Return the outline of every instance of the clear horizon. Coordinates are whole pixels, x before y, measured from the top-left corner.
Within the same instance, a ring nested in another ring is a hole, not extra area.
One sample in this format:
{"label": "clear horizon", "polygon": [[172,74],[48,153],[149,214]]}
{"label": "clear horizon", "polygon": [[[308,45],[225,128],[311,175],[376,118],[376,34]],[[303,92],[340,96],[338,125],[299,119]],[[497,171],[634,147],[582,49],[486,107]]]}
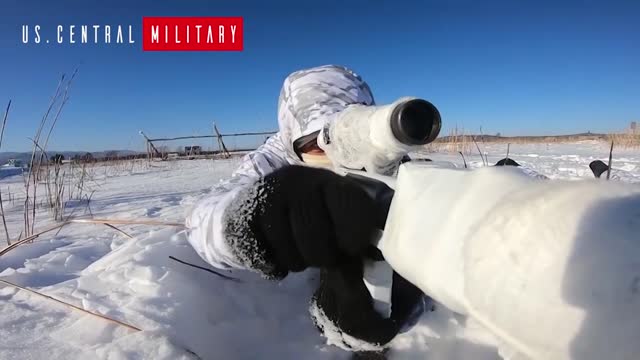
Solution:
{"label": "clear horizon", "polygon": [[[61,151],[143,150],[139,129],[154,137],[211,134],[211,124],[215,120],[223,133],[277,129],[277,100],[283,79],[289,73],[302,68],[332,63],[351,67],[369,83],[379,105],[403,96],[418,96],[433,102],[443,115],[443,136],[456,126],[468,132],[508,136],[553,135],[618,132],[628,127],[631,121],[640,121],[640,73],[637,66],[640,62],[640,4],[632,1],[596,2],[478,2],[408,1],[352,2],[326,1],[321,8],[310,3],[279,1],[267,4],[248,0],[211,4],[200,0],[166,5],[151,1],[94,3],[76,1],[46,2],[9,0],[0,15],[0,63],[2,83],[0,90],[0,112],[13,100],[1,152],[30,151],[32,138],[61,74],[80,68],[70,92],[70,97],[47,148]],[[143,16],[242,16],[244,20],[244,52],[142,52],[140,30]],[[79,26],[87,24],[123,25],[123,39],[129,40],[128,26],[132,24],[134,44],[22,44],[22,25],[42,26],[43,39],[55,39],[56,25],[62,25],[67,33],[71,25]]]}

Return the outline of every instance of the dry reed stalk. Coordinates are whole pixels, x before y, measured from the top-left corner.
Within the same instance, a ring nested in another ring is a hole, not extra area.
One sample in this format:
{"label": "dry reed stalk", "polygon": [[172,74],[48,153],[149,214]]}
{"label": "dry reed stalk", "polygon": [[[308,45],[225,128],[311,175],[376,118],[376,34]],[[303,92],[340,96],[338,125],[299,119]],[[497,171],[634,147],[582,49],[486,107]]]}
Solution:
{"label": "dry reed stalk", "polygon": [[51,231],[59,229],[71,223],[94,224],[100,224],[105,225],[125,235],[129,238],[133,239],[132,236],[112,225],[113,224],[147,225],[156,226],[165,226],[186,228],[186,226],[181,223],[164,222],[151,220],[146,220],[142,219],[138,220],[110,219],[69,219],[61,223],[55,225],[37,233],[27,237],[6,247],[0,251],[0,257],[20,245],[37,238],[41,235]]}
{"label": "dry reed stalk", "polygon": [[[78,70],[76,69],[69,80],[65,82],[65,75],[62,76],[54,94],[44,115],[33,139],[34,145],[31,157],[29,179],[26,183],[25,190],[26,194],[24,211],[25,233],[27,236],[35,232],[35,226],[36,212],[38,183],[41,173],[43,162],[47,156],[46,151],[49,139],[56,124],[69,97],[69,90]],[[40,146],[40,141],[52,111],[54,112],[52,122],[48,129],[43,146]],[[49,186],[50,172],[47,166],[47,186]],[[29,192],[31,182],[33,185],[32,193]],[[40,152],[36,162],[36,155],[39,148]],[[30,196],[34,199],[30,201]]]}
{"label": "dry reed stalk", "polygon": [[0,192],[0,209],[2,220],[3,226],[5,233],[6,238],[7,246],[11,245],[11,241],[7,226],[4,208],[3,204],[3,200],[1,190]]}
{"label": "dry reed stalk", "polygon": [[52,132],[60,116],[65,105],[69,98],[69,90],[78,71],[77,67],[72,74],[70,79],[67,82],[63,95],[61,102],[54,117],[53,121],[46,136],[43,148],[46,149]]}
{"label": "dry reed stalk", "polygon": [[134,326],[98,313],[93,312],[72,304],[42,293],[35,290],[24,287],[2,279],[0,279],[0,283],[14,287],[18,289],[23,290],[28,292],[50,300],[64,305],[87,314],[100,318],[107,321],[115,323],[119,325],[135,331],[143,331],[139,328]]}
{"label": "dry reed stalk", "polygon": [[48,232],[61,228],[69,223],[67,222],[63,222],[63,223],[55,225],[37,233],[26,237],[25,238],[14,243],[8,246],[0,251],[0,256],[1,256],[20,245],[24,243],[35,239],[41,235]]}
{"label": "dry reed stalk", "polygon": [[11,190],[9,186],[7,186],[7,192],[9,197],[9,201],[13,204],[11,205],[15,205],[15,198],[16,197],[12,196]]}
{"label": "dry reed stalk", "polygon": [[3,137],[6,124],[8,118],[8,114],[10,109],[11,104],[11,100],[9,100],[8,105],[7,105],[3,119],[2,128],[0,134],[0,146],[2,143]]}
{"label": "dry reed stalk", "polygon": [[[482,126],[480,126],[480,129],[481,141],[483,145],[483,148],[486,149],[486,145],[484,139],[485,137],[482,130]],[[486,162],[486,166],[488,166],[489,165],[487,155],[488,157],[488,153],[486,152],[485,151],[484,156]]]}
{"label": "dry reed stalk", "polygon": [[[11,245],[11,241],[7,226],[3,202],[1,191],[0,192],[0,210],[4,229],[7,243],[8,246]],[[3,138],[7,120],[11,104],[11,100],[9,100],[3,119],[2,125],[0,133],[0,149],[1,147]]]}
{"label": "dry reed stalk", "polygon": [[166,222],[151,220],[139,219],[135,220],[117,219],[72,219],[68,222],[75,223],[83,223],[106,224],[119,224],[142,225],[162,226],[181,227],[185,227],[185,224],[181,223]]}
{"label": "dry reed stalk", "polygon": [[[31,156],[29,176],[25,184],[25,193],[26,193],[24,209],[24,219],[25,235],[29,236],[33,231],[35,215],[37,184],[37,175],[40,170],[41,160],[35,168],[34,167],[37,151],[39,147],[38,142],[50,114],[58,100],[61,93],[60,91],[65,79],[65,75],[63,75],[60,80],[54,94],[44,115],[40,122],[33,140],[34,144]],[[33,217],[30,219],[30,206],[31,204],[29,191],[32,181],[34,187],[33,194]]]}
{"label": "dry reed stalk", "polygon": [[229,280],[236,282],[242,282],[241,280],[234,278],[218,272],[214,271],[215,270],[205,268],[185,261],[176,258],[172,256],[169,256],[169,258],[175,261],[183,264],[189,266],[211,273],[215,275],[224,279]]}
{"label": "dry reed stalk", "polygon": [[[45,148],[46,150],[52,132],[69,97],[68,95],[69,89],[77,73],[78,69],[76,69],[67,83],[59,106],[54,117],[51,125],[50,126],[42,149],[39,166],[40,167],[44,155],[45,159],[48,159],[48,155],[46,155]],[[60,164],[55,164],[55,170],[54,187],[56,188],[56,192],[52,206],[54,214],[54,220],[60,220],[62,216],[61,214],[63,210],[63,200],[62,198],[63,194],[64,172],[61,179],[59,178]],[[46,180],[48,188],[50,183],[50,173],[48,165],[47,168],[47,178]],[[34,208],[33,218],[35,221],[35,206]],[[60,180],[60,184],[58,184],[58,180]],[[32,229],[34,225],[32,224]]]}
{"label": "dry reed stalk", "polygon": [[607,174],[607,180],[610,180],[611,171],[612,163],[612,154],[614,145],[614,141],[611,141],[611,145],[610,149],[608,165]]}
{"label": "dry reed stalk", "polygon": [[487,166],[487,164],[479,146],[474,136],[473,140],[474,144],[475,144],[481,158],[483,163],[483,166]]}
{"label": "dry reed stalk", "polygon": [[106,223],[104,225],[110,228],[119,232],[130,239],[134,239],[135,238],[122,230],[110,224]]}
{"label": "dry reed stalk", "polygon": [[459,153],[461,156],[463,160],[465,170],[466,169],[468,168],[465,157],[464,156],[462,152],[463,151],[459,151]]}

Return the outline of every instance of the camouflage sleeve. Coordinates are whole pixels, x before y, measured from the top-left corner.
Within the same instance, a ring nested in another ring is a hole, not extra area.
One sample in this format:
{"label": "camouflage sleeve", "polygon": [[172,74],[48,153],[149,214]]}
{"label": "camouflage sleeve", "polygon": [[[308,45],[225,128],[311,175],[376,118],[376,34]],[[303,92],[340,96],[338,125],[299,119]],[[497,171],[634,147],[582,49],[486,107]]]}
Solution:
{"label": "camouflage sleeve", "polygon": [[258,179],[283,166],[296,163],[296,159],[289,157],[281,140],[280,134],[277,134],[256,150],[245,155],[239,168],[233,173],[232,177],[214,186],[211,192],[198,202],[189,213],[186,220],[189,241],[199,255],[208,263],[218,268],[245,268],[241,261],[234,256],[227,243],[224,232],[224,219],[225,212],[237,195],[252,186]]}

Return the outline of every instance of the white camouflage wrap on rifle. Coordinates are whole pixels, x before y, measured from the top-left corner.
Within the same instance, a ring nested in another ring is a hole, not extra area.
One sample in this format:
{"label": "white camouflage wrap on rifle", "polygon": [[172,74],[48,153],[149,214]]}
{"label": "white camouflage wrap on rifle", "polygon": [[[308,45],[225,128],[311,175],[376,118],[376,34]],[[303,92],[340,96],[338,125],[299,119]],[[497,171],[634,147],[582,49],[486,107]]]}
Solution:
{"label": "white camouflage wrap on rifle", "polygon": [[295,72],[286,78],[279,97],[278,114],[279,132],[270,138],[256,150],[246,155],[240,167],[233,173],[231,178],[214,186],[211,192],[198,202],[187,217],[186,224],[189,229],[189,242],[201,257],[210,264],[217,267],[247,269],[247,265],[232,253],[225,238],[224,229],[225,211],[240,192],[246,191],[259,179],[277,169],[289,165],[303,165],[302,161],[294,152],[293,143],[296,139],[322,129],[328,118],[353,104],[374,105],[373,96],[368,86],[358,75],[343,67],[332,65],[328,65]]}

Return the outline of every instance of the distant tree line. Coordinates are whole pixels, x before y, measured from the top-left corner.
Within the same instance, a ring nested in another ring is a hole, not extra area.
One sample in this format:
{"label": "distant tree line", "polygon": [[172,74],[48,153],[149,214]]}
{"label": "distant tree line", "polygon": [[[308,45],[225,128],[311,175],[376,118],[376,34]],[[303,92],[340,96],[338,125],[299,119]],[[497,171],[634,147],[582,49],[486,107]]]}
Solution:
{"label": "distant tree line", "polygon": [[[61,164],[66,161],[76,163],[93,163],[109,161],[120,161],[140,159],[146,159],[148,155],[145,153],[121,154],[117,151],[108,151],[99,157],[90,152],[74,154],[74,155],[68,158],[63,154],[57,153],[49,157],[49,164]],[[221,151],[203,151],[199,146],[195,146],[188,150],[184,148],[178,148],[176,152],[179,156],[202,155],[212,155],[219,154]],[[162,148],[162,150],[167,150],[167,152],[162,154],[164,159],[168,153],[168,148]],[[246,149],[247,151],[253,149]]]}
{"label": "distant tree line", "polygon": [[120,160],[124,160],[141,158],[145,158],[147,154],[141,154],[121,155],[116,151],[109,151],[103,154],[105,156],[97,157],[93,154],[89,152],[82,154],[76,154],[69,159],[73,162],[82,163],[90,163],[107,161]]}
{"label": "distant tree line", "polygon": [[94,162],[96,161],[95,157],[89,152],[88,152],[84,154],[77,154],[75,155],[70,159],[74,162],[84,162],[82,163]]}
{"label": "distant tree line", "polygon": [[55,164],[61,164],[65,159],[64,155],[62,154],[56,154],[52,156],[51,155],[50,161]]}

